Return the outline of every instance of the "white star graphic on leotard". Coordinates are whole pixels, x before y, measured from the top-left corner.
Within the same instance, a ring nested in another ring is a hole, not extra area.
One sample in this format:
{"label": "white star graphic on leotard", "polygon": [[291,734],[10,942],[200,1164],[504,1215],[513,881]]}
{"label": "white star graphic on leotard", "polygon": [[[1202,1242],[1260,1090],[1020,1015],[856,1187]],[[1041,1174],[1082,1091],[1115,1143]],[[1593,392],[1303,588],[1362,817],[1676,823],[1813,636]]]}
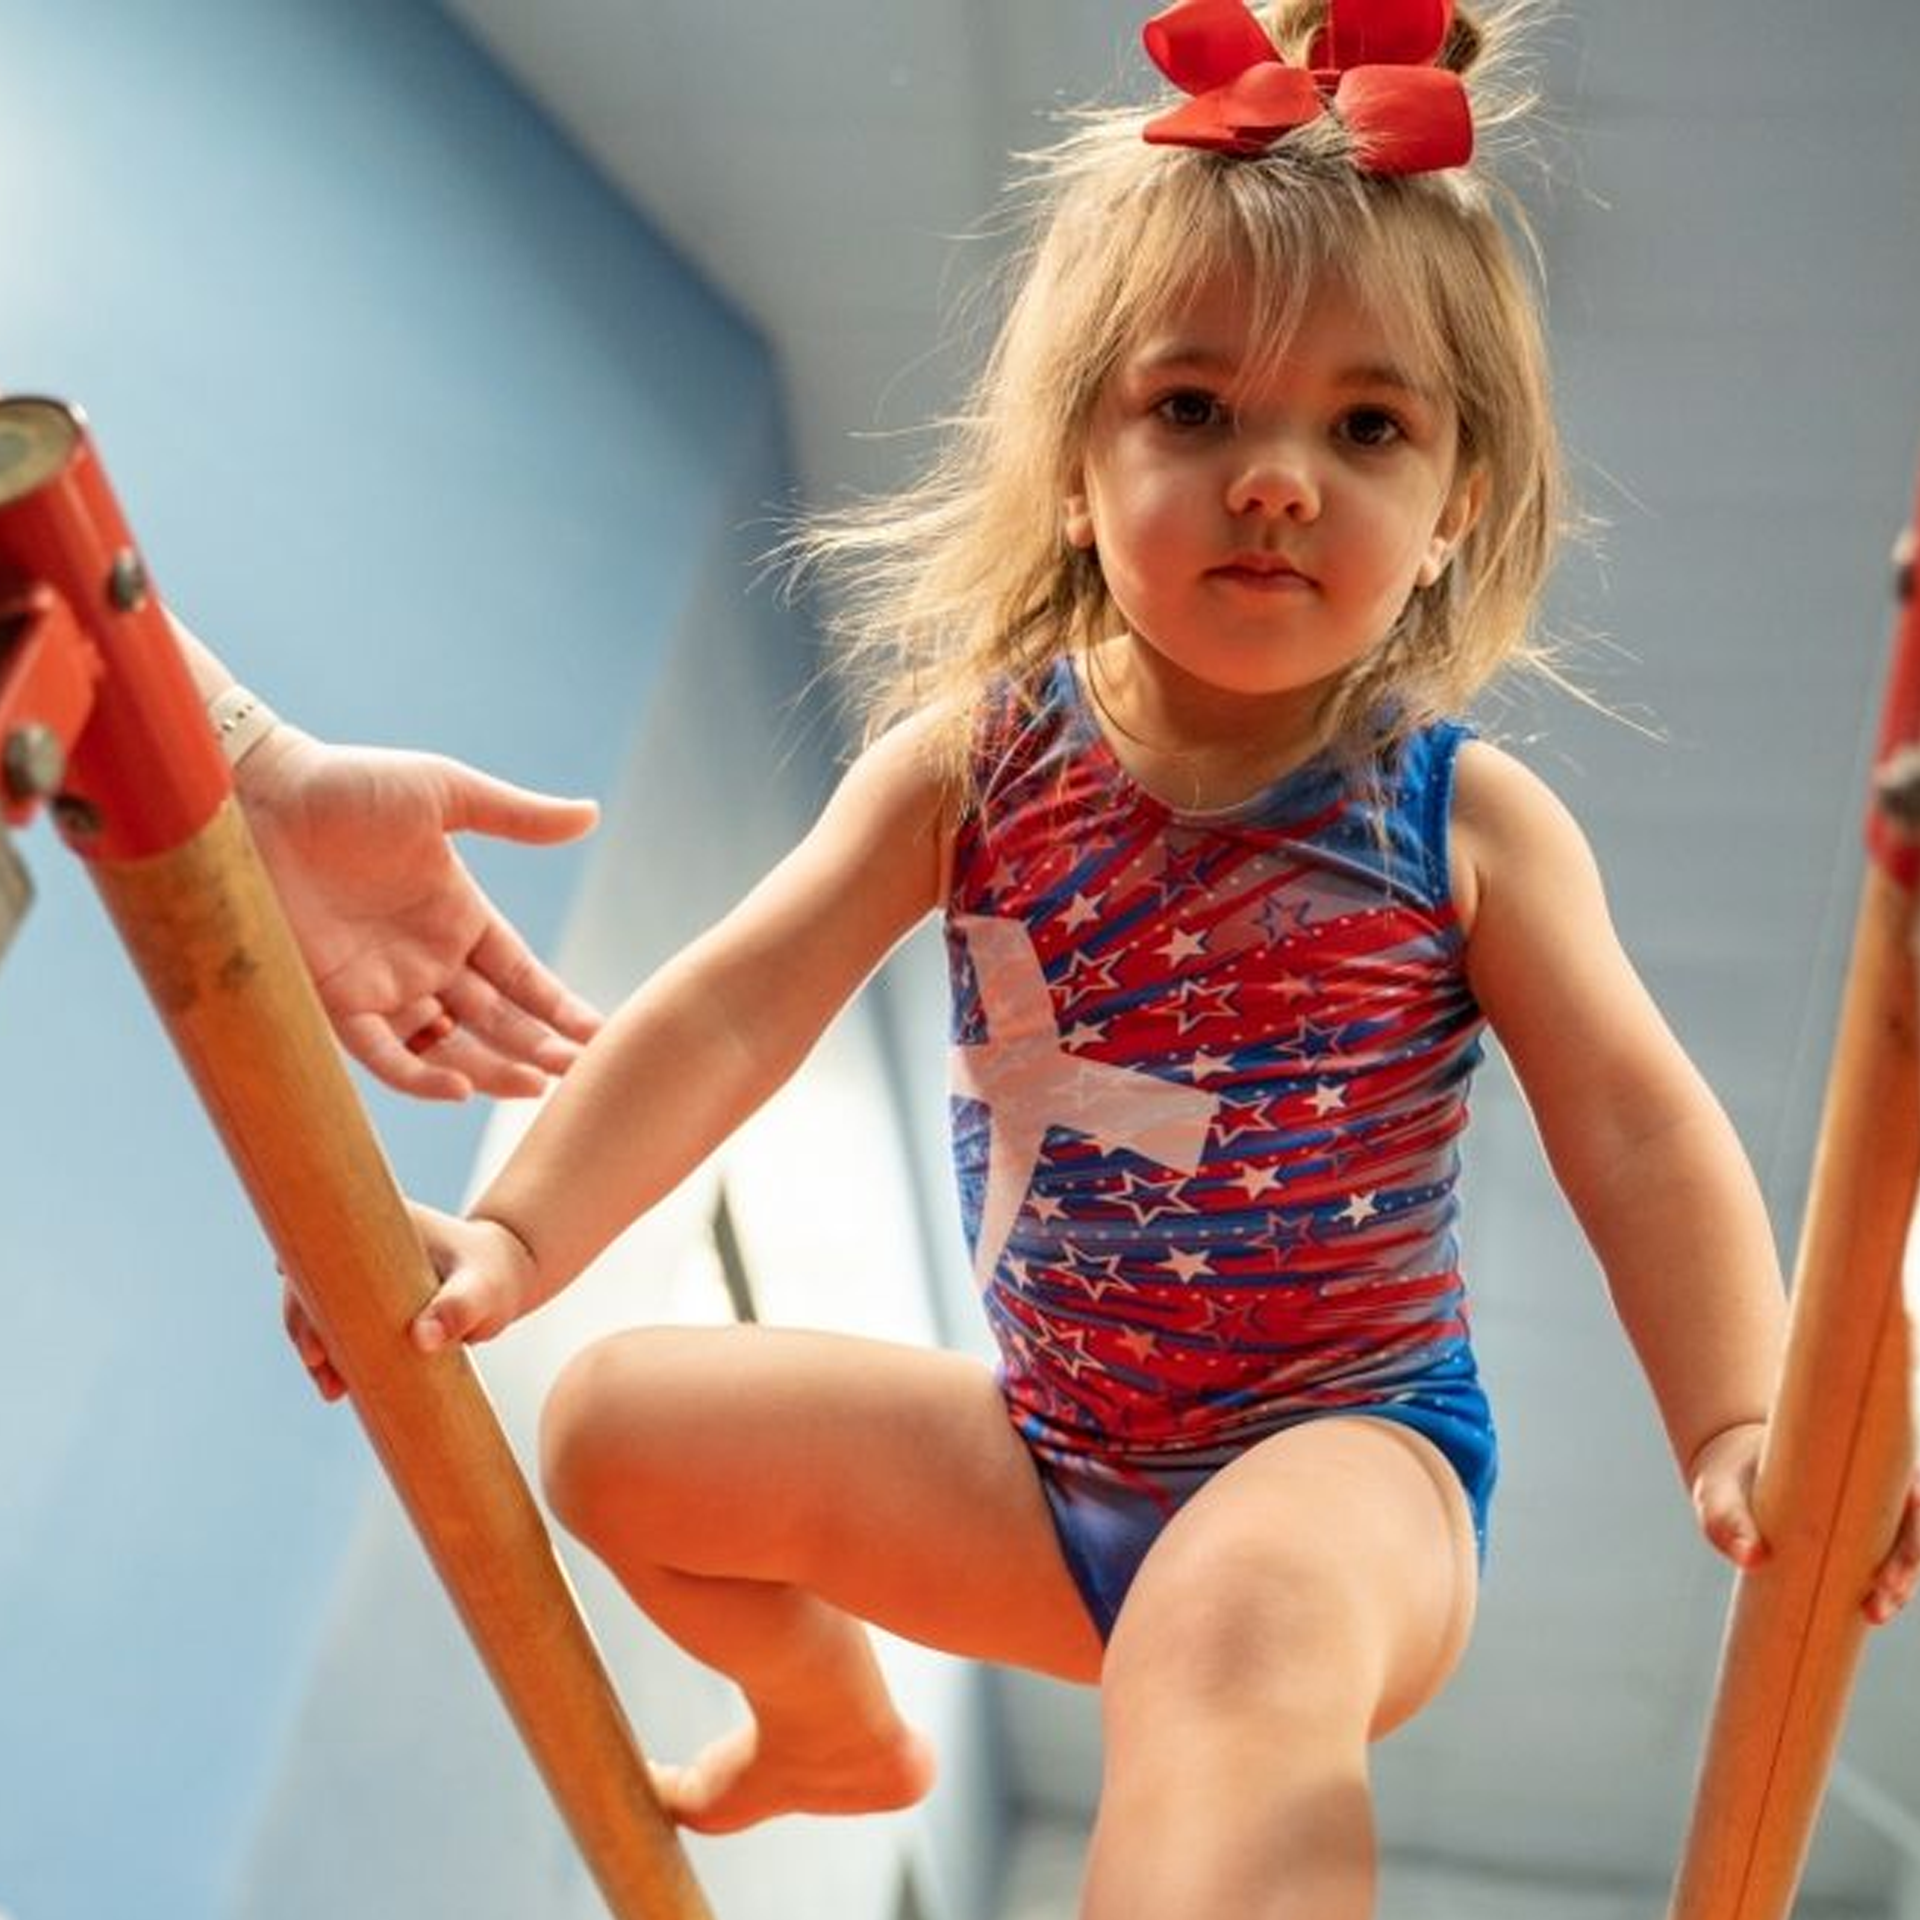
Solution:
{"label": "white star graphic on leotard", "polygon": [[1357,1228],[1366,1224],[1380,1213],[1375,1191],[1356,1192],[1350,1197],[1347,1206],[1335,1216],[1348,1225]]}
{"label": "white star graphic on leotard", "polygon": [[989,1283],[1026,1196],[1050,1127],[1066,1127],[1189,1174],[1197,1170],[1218,1102],[1198,1088],[1071,1054],[1064,1050],[1043,971],[1027,927],[1016,921],[983,916],[957,916],[976,977],[987,1034],[985,1042],[954,1049],[952,1077],[956,1093],[982,1101],[991,1111],[988,1178],[979,1225],[974,1277],[983,1288]]}

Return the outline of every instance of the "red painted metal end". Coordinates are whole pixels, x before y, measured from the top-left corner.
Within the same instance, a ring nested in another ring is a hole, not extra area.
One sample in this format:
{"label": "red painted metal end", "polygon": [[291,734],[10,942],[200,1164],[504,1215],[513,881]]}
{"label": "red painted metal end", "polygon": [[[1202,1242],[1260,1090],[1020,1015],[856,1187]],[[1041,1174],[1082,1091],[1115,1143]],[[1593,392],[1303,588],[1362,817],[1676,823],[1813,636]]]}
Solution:
{"label": "red painted metal end", "polygon": [[[232,787],[182,655],[77,410],[52,400],[12,397],[0,401],[0,578],[14,599],[44,587],[58,600],[96,655],[99,669],[90,709],[71,742],[55,802],[63,832],[74,849],[89,858],[132,859],[172,851],[201,831]],[[54,616],[42,602],[43,632],[55,633]]]}

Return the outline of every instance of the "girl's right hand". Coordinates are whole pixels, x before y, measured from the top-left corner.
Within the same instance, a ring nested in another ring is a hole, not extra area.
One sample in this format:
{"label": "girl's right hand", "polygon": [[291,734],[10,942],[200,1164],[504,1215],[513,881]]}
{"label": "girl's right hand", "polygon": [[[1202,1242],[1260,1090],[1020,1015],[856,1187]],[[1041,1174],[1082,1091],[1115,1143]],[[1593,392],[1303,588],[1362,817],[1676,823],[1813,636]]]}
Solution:
{"label": "girl's right hand", "polygon": [[[456,1342],[485,1339],[500,1331],[536,1301],[533,1259],[520,1239],[499,1223],[454,1217],[416,1203],[407,1203],[441,1285],[410,1325],[410,1339],[419,1352],[430,1354]],[[290,1339],[322,1398],[331,1403],[345,1397],[347,1386],[290,1280],[283,1279],[283,1319]]]}
{"label": "girl's right hand", "polygon": [[446,1346],[491,1338],[538,1302],[537,1275],[531,1252],[518,1236],[497,1221],[452,1216],[418,1203],[408,1205],[441,1282],[438,1290],[410,1325],[410,1338],[420,1353],[433,1354]]}
{"label": "girl's right hand", "polygon": [[347,1392],[346,1384],[335,1368],[327,1349],[292,1284],[283,1274],[283,1319],[287,1333],[322,1399],[331,1403],[342,1398]]}

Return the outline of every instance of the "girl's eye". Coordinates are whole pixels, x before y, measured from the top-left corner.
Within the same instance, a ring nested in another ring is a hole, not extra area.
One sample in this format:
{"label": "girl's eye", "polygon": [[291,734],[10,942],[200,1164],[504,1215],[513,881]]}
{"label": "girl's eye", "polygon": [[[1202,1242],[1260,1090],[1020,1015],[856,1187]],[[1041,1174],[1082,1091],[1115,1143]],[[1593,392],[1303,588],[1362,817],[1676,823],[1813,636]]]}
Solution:
{"label": "girl's eye", "polygon": [[1367,406],[1355,408],[1345,415],[1341,423],[1341,436],[1354,445],[1366,449],[1382,449],[1390,447],[1407,438],[1406,426],[1394,413],[1384,407]]}
{"label": "girl's eye", "polygon": [[1183,389],[1165,395],[1155,403],[1153,411],[1166,424],[1176,429],[1190,431],[1217,425],[1225,418],[1225,410],[1214,395],[1199,389]]}

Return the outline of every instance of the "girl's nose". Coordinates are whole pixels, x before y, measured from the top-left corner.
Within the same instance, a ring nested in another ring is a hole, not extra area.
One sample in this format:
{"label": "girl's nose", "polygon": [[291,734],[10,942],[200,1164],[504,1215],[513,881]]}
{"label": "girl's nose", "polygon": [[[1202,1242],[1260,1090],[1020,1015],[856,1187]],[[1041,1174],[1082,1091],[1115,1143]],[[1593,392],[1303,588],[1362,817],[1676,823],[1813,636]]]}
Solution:
{"label": "girl's nose", "polygon": [[1317,517],[1320,507],[1319,484],[1304,449],[1292,436],[1273,436],[1245,443],[1228,490],[1228,507],[1233,513],[1308,521]]}

